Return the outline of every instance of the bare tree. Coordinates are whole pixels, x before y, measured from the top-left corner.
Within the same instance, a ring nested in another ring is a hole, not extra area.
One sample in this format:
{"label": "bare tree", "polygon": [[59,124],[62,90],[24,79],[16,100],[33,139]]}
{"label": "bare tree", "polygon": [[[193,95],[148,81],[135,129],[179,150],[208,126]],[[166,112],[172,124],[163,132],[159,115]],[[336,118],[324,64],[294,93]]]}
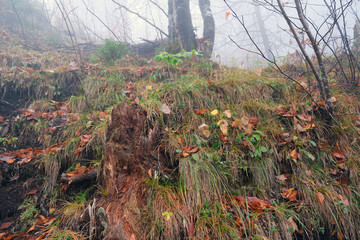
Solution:
{"label": "bare tree", "polygon": [[[328,77],[328,71],[325,61],[333,59],[329,52],[324,50],[327,48],[339,62],[339,59],[336,55],[336,50],[330,46],[329,41],[335,41],[334,32],[336,26],[342,36],[347,37],[343,30],[346,26],[344,21],[344,26],[340,27],[337,19],[344,16],[346,8],[351,5],[351,0],[344,2],[340,0],[340,8],[335,9],[329,8],[329,12],[324,21],[318,26],[310,19],[305,14],[304,9],[306,5],[299,0],[294,0],[294,5],[277,0],[255,0],[257,4],[280,15],[285,20],[296,43],[317,82],[317,86],[320,94],[320,99],[324,104],[323,108],[334,122],[338,124],[332,115],[334,108]],[[261,56],[269,62],[271,66],[277,69],[289,79],[297,84],[300,83],[283,71],[276,61],[273,54],[271,58],[266,52],[262,51],[249,32],[243,18],[238,17],[236,13],[231,7],[228,2],[224,0],[226,4],[231,10],[234,16],[242,26],[252,43],[256,47],[256,51],[249,51]],[[317,105],[318,100],[315,101],[311,93],[306,91],[311,98],[315,105]],[[296,10],[296,16],[293,14],[289,17],[288,10]],[[303,34],[308,38],[306,44],[302,38]],[[326,32],[320,30],[323,26],[327,26]],[[307,43],[310,47],[311,49],[305,50]],[[345,41],[344,44],[350,46],[349,41]],[[345,75],[345,70],[341,67],[341,72]],[[345,47],[347,50],[347,55],[349,55],[349,47]],[[352,61],[355,62],[354,57],[349,56]],[[332,19],[332,22],[328,24],[328,19]],[[240,49],[244,48],[236,44]],[[313,56],[309,55],[312,50]],[[237,43],[230,38],[235,44]],[[339,13],[335,13],[337,10]]]}

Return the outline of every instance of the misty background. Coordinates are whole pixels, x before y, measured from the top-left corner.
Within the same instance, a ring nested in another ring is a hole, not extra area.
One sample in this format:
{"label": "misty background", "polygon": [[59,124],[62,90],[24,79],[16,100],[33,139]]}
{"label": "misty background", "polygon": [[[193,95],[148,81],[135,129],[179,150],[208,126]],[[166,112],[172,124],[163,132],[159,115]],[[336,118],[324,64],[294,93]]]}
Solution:
{"label": "misty background", "polygon": [[[23,25],[23,34],[30,40],[40,34],[42,30],[47,29],[53,33],[47,36],[49,42],[57,43],[63,41],[70,45],[69,34],[64,18],[69,19],[72,25],[73,34],[78,43],[100,44],[106,39],[111,39],[136,44],[147,40],[152,41],[166,38],[159,30],[167,32],[168,28],[167,10],[168,6],[167,0],[145,0],[139,1],[131,0],[25,0],[1,0],[1,22],[4,27],[10,25],[17,25],[11,27],[16,31],[21,32],[18,25]],[[286,23],[283,18],[268,7],[261,6],[253,1],[241,1],[229,0],[228,3],[234,11],[244,22],[248,31],[262,50],[267,46],[274,55],[281,60],[284,56],[294,53],[297,47],[291,36]],[[240,46],[251,51],[256,51],[255,47],[236,18],[232,14],[225,2],[221,0],[211,1],[211,7],[215,20],[216,29],[214,49],[212,59],[231,66],[254,67],[262,66],[264,62],[262,58],[255,54],[238,48],[231,40],[232,39]],[[328,12],[323,0],[306,1],[306,14],[314,26],[320,27],[320,35],[326,33],[331,23]],[[347,8],[343,18],[339,19],[342,25],[346,25],[347,34],[352,40],[354,23],[358,18],[357,13],[359,9],[359,1],[354,1],[351,6]],[[194,30],[197,36],[202,36],[203,24],[197,0],[190,0]],[[289,15],[296,16],[292,1],[285,1]],[[331,34],[335,45],[338,34],[335,29]],[[157,29],[142,19],[138,15],[146,19],[154,25]],[[63,8],[63,13],[58,9]]]}

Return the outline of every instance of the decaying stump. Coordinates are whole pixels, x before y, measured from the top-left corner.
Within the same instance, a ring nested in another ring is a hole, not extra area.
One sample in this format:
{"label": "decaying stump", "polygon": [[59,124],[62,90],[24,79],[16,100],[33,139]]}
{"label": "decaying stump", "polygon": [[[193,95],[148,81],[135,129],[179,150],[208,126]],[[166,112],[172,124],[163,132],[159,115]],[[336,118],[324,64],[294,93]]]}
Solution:
{"label": "decaying stump", "polygon": [[104,187],[107,191],[107,196],[101,199],[99,205],[105,209],[108,222],[105,239],[142,239],[144,232],[141,228],[141,217],[139,213],[146,203],[147,195],[147,190],[142,179],[147,176],[150,169],[157,169],[161,160],[154,157],[154,150],[157,146],[158,131],[156,125],[150,129],[146,124],[147,116],[147,112],[136,105],[128,105],[124,103],[113,109],[107,132],[107,140],[105,158],[103,167],[102,178]]}

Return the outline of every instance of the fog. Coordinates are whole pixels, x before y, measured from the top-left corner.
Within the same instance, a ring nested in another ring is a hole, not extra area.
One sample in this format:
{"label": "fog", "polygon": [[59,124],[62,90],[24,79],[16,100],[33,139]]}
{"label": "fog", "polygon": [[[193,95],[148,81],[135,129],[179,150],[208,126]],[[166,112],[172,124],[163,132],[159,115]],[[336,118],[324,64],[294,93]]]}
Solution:
{"label": "fog", "polygon": [[[125,8],[121,8],[111,0],[44,0],[40,1],[32,0],[26,2],[37,2],[41,7],[45,16],[56,31],[66,35],[68,31],[63,15],[65,13],[71,22],[76,40],[81,43],[93,43],[98,44],[108,38],[128,42],[132,44],[139,43],[145,40],[152,40],[166,38],[160,30],[166,33],[168,29],[168,19],[166,15],[168,6],[167,0],[115,0]],[[283,18],[270,7],[260,6],[252,1],[241,1],[229,0],[228,3],[245,25],[252,38],[263,51],[265,47],[264,36],[268,38],[268,46],[273,55],[280,58],[294,52],[298,49],[286,23]],[[250,52],[257,50],[242,26],[232,14],[226,17],[227,12],[232,12],[223,0],[211,1],[211,7],[216,26],[215,43],[213,55],[213,59],[228,65],[251,67],[256,67],[263,64],[262,58]],[[328,11],[323,0],[303,1],[306,15],[313,27],[317,26],[319,30],[318,40],[328,31],[331,20],[328,16]],[[342,26],[346,25],[346,33],[351,40],[359,5],[358,1],[354,1],[351,7],[347,8],[344,17],[338,20]],[[190,0],[192,19],[196,35],[201,38],[203,31],[203,24],[198,1]],[[286,4],[288,14],[295,19],[296,15],[293,2],[289,0]],[[239,49],[231,40],[232,39],[242,48],[249,50],[249,51]],[[335,29],[331,34],[335,38],[338,34]],[[59,10],[63,6],[63,14]],[[151,24],[147,23],[144,19],[148,20]],[[330,3],[335,1],[327,1]]]}

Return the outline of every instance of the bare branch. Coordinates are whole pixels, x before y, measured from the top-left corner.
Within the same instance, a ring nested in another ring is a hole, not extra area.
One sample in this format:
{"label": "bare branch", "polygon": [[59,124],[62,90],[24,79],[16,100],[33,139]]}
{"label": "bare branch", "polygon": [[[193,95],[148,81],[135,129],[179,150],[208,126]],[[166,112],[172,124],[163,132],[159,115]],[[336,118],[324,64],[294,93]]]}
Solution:
{"label": "bare branch", "polygon": [[95,13],[90,10],[84,1],[85,0],[83,0],[83,4],[84,4],[88,12],[90,13],[102,23],[104,27],[105,27],[109,30],[119,43],[121,42],[119,38],[117,36],[112,30],[112,29],[107,26]]}
{"label": "bare branch", "polygon": [[169,38],[169,35],[162,30],[158,27],[155,24],[151,23],[151,21],[144,17],[140,15],[140,14],[129,9],[123,5],[122,5],[114,0],[111,1],[113,2],[121,8],[123,8],[127,11],[137,16],[141,19],[143,20],[152,26],[156,29],[162,34]]}

